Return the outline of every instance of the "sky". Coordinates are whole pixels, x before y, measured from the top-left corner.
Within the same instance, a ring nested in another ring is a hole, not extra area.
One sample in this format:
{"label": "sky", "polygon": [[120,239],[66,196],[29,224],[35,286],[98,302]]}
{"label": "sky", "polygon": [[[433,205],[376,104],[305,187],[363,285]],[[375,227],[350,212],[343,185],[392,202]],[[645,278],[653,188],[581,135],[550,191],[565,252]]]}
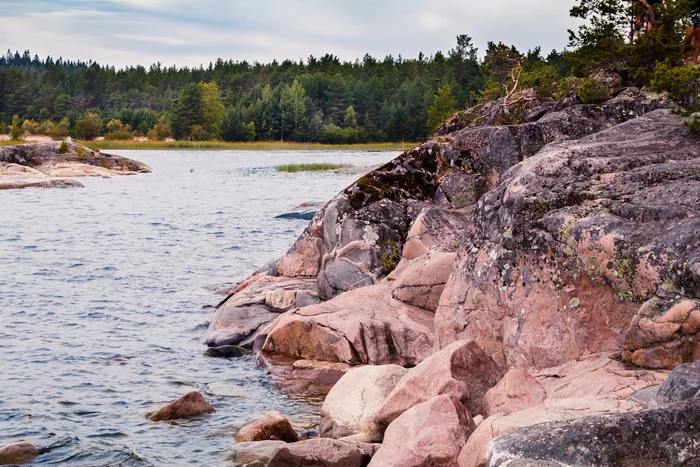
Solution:
{"label": "sky", "polygon": [[457,34],[469,34],[482,53],[488,41],[501,41],[525,51],[540,45],[544,52],[565,47],[568,39],[567,29],[575,28],[578,22],[567,15],[574,0],[241,0],[0,0],[0,48],[23,51],[29,49],[32,55],[85,61],[92,60],[119,68],[134,65],[146,66],[159,62],[166,66],[198,66],[218,59],[267,63],[273,60],[298,60],[331,53],[346,61],[354,61],[368,53],[379,60],[390,54],[395,57],[416,58],[421,51],[430,56],[437,50],[446,52],[454,47]]}

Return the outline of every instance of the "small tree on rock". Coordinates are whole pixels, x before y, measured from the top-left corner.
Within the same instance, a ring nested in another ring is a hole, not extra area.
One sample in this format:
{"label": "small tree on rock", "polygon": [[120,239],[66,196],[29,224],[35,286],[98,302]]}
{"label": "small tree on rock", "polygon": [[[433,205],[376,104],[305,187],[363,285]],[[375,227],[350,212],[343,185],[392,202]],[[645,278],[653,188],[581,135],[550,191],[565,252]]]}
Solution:
{"label": "small tree on rock", "polygon": [[428,119],[427,126],[431,134],[435,133],[445,121],[451,117],[455,110],[456,100],[449,85],[443,85],[438,91],[434,98],[433,106],[428,110]]}

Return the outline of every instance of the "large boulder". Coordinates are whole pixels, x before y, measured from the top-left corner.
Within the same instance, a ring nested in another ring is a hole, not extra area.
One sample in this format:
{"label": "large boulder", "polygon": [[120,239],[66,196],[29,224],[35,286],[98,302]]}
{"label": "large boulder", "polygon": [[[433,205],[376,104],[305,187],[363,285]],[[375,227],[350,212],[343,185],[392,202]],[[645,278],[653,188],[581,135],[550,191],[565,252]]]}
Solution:
{"label": "large boulder", "polygon": [[273,277],[263,273],[252,277],[235,288],[231,294],[220,306],[203,337],[203,343],[211,347],[217,347],[235,345],[251,349],[258,332],[282,313],[300,305],[300,300],[306,300],[307,295],[315,295],[316,281],[307,279],[292,279],[284,277]]}
{"label": "large boulder", "polygon": [[444,466],[449,467],[456,465],[457,459],[463,446],[476,427],[468,412],[459,400],[449,395],[441,395],[411,408],[391,423],[386,431],[382,445],[373,458],[369,465],[374,466],[422,467],[428,465],[436,467]]}
{"label": "large boulder", "polygon": [[154,412],[148,414],[147,417],[153,421],[161,421],[188,418],[210,413],[215,412],[213,407],[198,391],[193,391],[166,405]]}
{"label": "large boulder", "polygon": [[324,401],[321,413],[320,433],[324,437],[339,438],[356,435],[362,435],[367,441],[378,442],[382,440],[382,431],[375,425],[375,418],[378,410],[385,399],[408,370],[397,365],[370,366],[372,365],[351,370],[344,375],[331,390]]}
{"label": "large boulder", "polygon": [[696,396],[700,391],[700,360],[693,363],[678,365],[660,387],[655,399],[656,403],[662,405],[687,400]]}
{"label": "large boulder", "polygon": [[657,467],[698,465],[700,461],[700,400],[692,400],[656,409],[650,409],[634,413],[594,416],[572,421],[546,423],[516,430],[495,439],[489,444],[487,466],[492,467],[512,465],[601,466],[640,466]]}
{"label": "large boulder", "polygon": [[460,454],[458,460],[458,467],[483,467],[487,465],[487,448],[491,440],[500,435],[521,428],[548,422],[577,419],[591,415],[638,411],[642,407],[638,404],[631,401],[592,397],[585,398],[563,399],[548,399],[541,405],[510,414],[497,414],[489,417],[480,423],[465,445]]}
{"label": "large boulder", "polygon": [[298,441],[298,435],[294,430],[289,422],[280,412],[272,411],[255,420],[241,428],[236,435],[236,442],[241,443],[272,440],[284,441],[290,443]]}
{"label": "large boulder", "polygon": [[366,467],[377,450],[377,445],[371,444],[322,438],[318,438],[282,446],[272,455],[266,467]]}
{"label": "large boulder", "polygon": [[391,297],[391,285],[381,284],[352,291],[341,295],[330,301],[285,313],[275,320],[266,330],[267,336],[264,346],[264,351],[285,355],[299,359],[306,359],[353,364],[370,364],[374,365],[393,364],[404,366],[415,366],[433,352],[433,324],[434,314],[426,310],[406,304]]}
{"label": "large boulder", "polygon": [[456,253],[450,252],[435,251],[426,254],[411,262],[398,277],[394,283],[393,297],[406,303],[417,306],[435,312],[446,283],[451,273],[452,264],[456,257]]}
{"label": "large boulder", "polygon": [[377,426],[388,427],[393,421],[410,408],[440,395],[451,395],[461,402],[468,410],[473,417],[483,412],[482,401],[485,393],[499,382],[504,375],[503,371],[493,359],[487,355],[472,341],[458,341],[428,358],[402,378],[383,403],[377,415]]}
{"label": "large boulder", "polygon": [[[475,216],[479,232],[463,245],[459,260],[441,298],[435,321],[439,346],[443,347],[456,340],[473,339],[501,364],[518,367],[552,367],[587,354],[626,349],[625,360],[641,366],[665,367],[693,359],[696,328],[693,313],[695,306],[672,310],[684,298],[700,295],[700,269],[695,240],[700,224],[696,200],[700,189],[700,141],[691,137],[681,118],[663,109],[578,140],[553,144],[503,173],[497,186],[480,198]],[[655,299],[654,304],[640,308],[639,303]]]}
{"label": "large boulder", "polygon": [[526,371],[521,369],[511,369],[496,386],[488,390],[484,396],[483,402],[484,408],[484,417],[488,417],[494,414],[499,413],[509,414],[523,410],[527,408],[539,405],[544,402],[547,396],[546,391],[538,381]]}

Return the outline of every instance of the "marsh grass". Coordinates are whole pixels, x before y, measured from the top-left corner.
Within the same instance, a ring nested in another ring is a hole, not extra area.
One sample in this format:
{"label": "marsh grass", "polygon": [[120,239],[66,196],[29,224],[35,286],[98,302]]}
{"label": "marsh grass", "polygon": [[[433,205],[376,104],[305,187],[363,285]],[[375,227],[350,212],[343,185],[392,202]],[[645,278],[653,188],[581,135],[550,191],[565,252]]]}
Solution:
{"label": "marsh grass", "polygon": [[269,151],[286,150],[327,150],[390,151],[396,151],[410,149],[415,144],[407,143],[378,143],[343,145],[326,145],[314,143],[268,142],[238,142],[234,143],[214,141],[132,141],[79,141],[88,147],[103,150],[172,150],[176,149],[191,150],[265,150]]}
{"label": "marsh grass", "polygon": [[324,171],[329,171],[345,169],[352,166],[348,164],[316,163],[309,163],[307,164],[290,164],[277,166],[276,168],[278,172],[293,173],[303,172]]}

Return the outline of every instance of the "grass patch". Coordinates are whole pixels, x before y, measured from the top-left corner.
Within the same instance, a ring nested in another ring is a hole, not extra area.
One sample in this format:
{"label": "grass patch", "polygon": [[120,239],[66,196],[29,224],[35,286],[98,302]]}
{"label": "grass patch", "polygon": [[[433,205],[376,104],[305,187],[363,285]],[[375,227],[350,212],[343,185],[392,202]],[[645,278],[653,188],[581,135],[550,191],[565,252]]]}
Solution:
{"label": "grass patch", "polygon": [[348,164],[318,163],[309,163],[307,164],[294,164],[282,165],[277,167],[277,171],[281,172],[292,173],[304,172],[323,171],[327,171],[338,170],[348,168],[352,166]]}
{"label": "grass patch", "polygon": [[301,151],[326,150],[390,151],[408,150],[416,145],[412,143],[378,143],[343,145],[326,145],[314,143],[268,142],[244,142],[237,143],[213,141],[173,141],[169,142],[159,141],[79,141],[88,147],[103,150],[265,150],[269,151],[284,150],[297,150]]}

